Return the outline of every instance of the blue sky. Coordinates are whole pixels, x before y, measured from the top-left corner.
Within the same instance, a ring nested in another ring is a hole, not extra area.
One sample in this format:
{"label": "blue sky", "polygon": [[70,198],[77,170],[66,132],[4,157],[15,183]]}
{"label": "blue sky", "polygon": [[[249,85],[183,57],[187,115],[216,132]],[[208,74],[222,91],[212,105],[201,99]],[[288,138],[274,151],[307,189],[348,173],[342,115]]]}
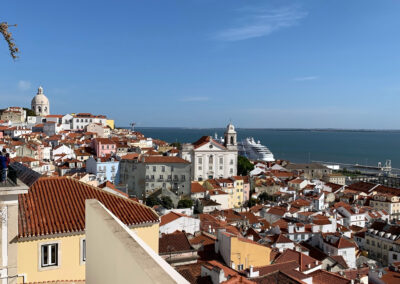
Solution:
{"label": "blue sky", "polygon": [[317,0],[297,1],[275,0],[214,0],[78,1],[74,0],[42,1],[15,0],[3,5],[0,20],[19,24],[12,32],[21,51],[20,58],[15,62],[10,58],[5,43],[0,40],[0,107],[14,105],[29,106],[38,86],[42,85],[51,103],[51,113],[89,112],[106,115],[116,120],[117,125],[125,126],[134,121],[144,126],[223,127],[231,119],[238,127],[260,127],[267,128],[298,127],[399,129],[400,79],[400,0],[343,0],[331,1]]}

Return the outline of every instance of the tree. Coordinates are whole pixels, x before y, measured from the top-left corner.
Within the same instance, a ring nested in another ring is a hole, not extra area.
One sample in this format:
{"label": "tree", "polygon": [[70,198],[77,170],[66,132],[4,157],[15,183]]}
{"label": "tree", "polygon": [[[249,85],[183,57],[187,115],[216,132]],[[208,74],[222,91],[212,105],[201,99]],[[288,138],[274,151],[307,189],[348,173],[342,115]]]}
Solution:
{"label": "tree", "polygon": [[18,48],[15,44],[14,39],[12,36],[11,32],[9,31],[9,27],[15,27],[18,25],[10,25],[6,22],[1,22],[0,25],[0,32],[3,36],[8,45],[9,50],[11,57],[15,60],[17,57],[18,59],[17,53],[19,53],[19,49]]}
{"label": "tree", "polygon": [[28,108],[22,108],[26,111],[26,115],[29,116],[36,116],[36,115],[35,111],[32,110]]}
{"label": "tree", "polygon": [[263,203],[268,200],[271,200],[271,198],[266,192],[262,192],[258,197],[259,200]]}
{"label": "tree", "polygon": [[248,175],[248,173],[254,169],[254,166],[246,157],[242,156],[238,156],[238,174],[241,175]]}
{"label": "tree", "polygon": [[257,205],[257,199],[251,198],[251,199],[245,202],[244,207],[246,207],[250,208],[256,205]]}
{"label": "tree", "polygon": [[172,146],[178,149],[179,150],[183,149],[182,148],[182,146],[180,142],[174,142],[170,144]]}
{"label": "tree", "polygon": [[146,201],[146,205],[150,207],[152,207],[156,205],[159,205],[160,203],[158,199],[152,196],[151,196],[147,198]]}
{"label": "tree", "polygon": [[161,204],[164,208],[169,209],[173,208],[174,206],[172,200],[169,196],[162,196],[160,200],[160,206]]}
{"label": "tree", "polygon": [[178,205],[177,207],[180,208],[191,208],[193,205],[193,201],[190,199],[181,199],[183,200],[179,200]]}

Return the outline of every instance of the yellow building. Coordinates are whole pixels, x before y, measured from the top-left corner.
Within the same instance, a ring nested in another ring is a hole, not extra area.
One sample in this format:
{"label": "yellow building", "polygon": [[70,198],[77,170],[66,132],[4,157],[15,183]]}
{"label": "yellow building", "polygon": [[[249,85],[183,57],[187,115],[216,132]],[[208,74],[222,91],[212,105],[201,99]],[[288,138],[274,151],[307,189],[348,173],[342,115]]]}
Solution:
{"label": "yellow building", "polygon": [[226,263],[226,265],[234,269],[242,270],[252,267],[270,265],[270,258],[271,248],[264,246],[253,241],[227,232],[222,230],[218,231],[218,240],[216,244],[217,249]]}
{"label": "yellow building", "polygon": [[158,254],[159,217],[151,208],[126,198],[121,197],[67,177],[52,177],[50,178],[41,178],[34,183],[27,194],[19,195],[19,224],[17,248],[18,252],[18,274],[24,274],[26,282],[35,282],[65,280],[85,280],[86,243],[85,234],[85,199],[97,199],[109,210],[131,229],[136,232],[139,237]]}
{"label": "yellow building", "polygon": [[238,208],[242,206],[244,201],[244,194],[243,190],[244,186],[244,180],[237,180],[229,178],[230,179],[226,179],[220,178],[222,179],[216,179],[208,180],[202,185],[208,189],[220,189],[229,194],[228,203],[229,208]]}
{"label": "yellow building", "polygon": [[110,127],[111,130],[112,128],[112,131],[115,127],[115,121],[110,119],[107,119],[106,121],[106,125]]}

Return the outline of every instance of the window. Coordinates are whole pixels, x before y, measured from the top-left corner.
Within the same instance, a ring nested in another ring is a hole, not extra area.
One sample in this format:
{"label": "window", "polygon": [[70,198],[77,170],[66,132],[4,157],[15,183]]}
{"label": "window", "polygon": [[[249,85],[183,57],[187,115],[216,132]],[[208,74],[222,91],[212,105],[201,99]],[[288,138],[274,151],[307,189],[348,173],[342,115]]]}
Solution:
{"label": "window", "polygon": [[397,260],[397,254],[393,254],[393,260]]}
{"label": "window", "polygon": [[151,179],[154,180],[154,175],[151,175]]}
{"label": "window", "polygon": [[200,166],[199,165],[198,170],[202,170],[202,167]]}
{"label": "window", "polygon": [[172,175],[168,175],[168,180],[171,180],[172,179]]}
{"label": "window", "polygon": [[53,243],[51,244],[47,244],[41,245],[41,267],[45,267],[58,266],[58,243]]}
{"label": "window", "polygon": [[209,160],[209,164],[213,164],[213,157],[214,156],[210,155]]}
{"label": "window", "polygon": [[159,178],[161,180],[163,180],[163,175],[160,175]]}
{"label": "window", "polygon": [[82,238],[81,241],[81,245],[80,247],[81,251],[80,258],[80,262],[81,264],[85,263],[86,259],[86,239]]}
{"label": "window", "polygon": [[185,175],[181,175],[181,180],[184,181],[185,181]]}
{"label": "window", "polygon": [[222,164],[223,164],[223,157],[220,157],[219,159],[219,163]]}
{"label": "window", "polygon": [[234,163],[233,159],[230,160],[230,165],[233,165]]}
{"label": "window", "polygon": [[239,264],[237,267],[238,270],[243,270],[243,264]]}
{"label": "window", "polygon": [[157,171],[156,170],[156,166],[153,166],[153,172]]}
{"label": "window", "polygon": [[162,172],[165,172],[165,166],[162,166]]}
{"label": "window", "polygon": [[202,158],[200,156],[198,159],[198,163],[201,164],[202,164]]}

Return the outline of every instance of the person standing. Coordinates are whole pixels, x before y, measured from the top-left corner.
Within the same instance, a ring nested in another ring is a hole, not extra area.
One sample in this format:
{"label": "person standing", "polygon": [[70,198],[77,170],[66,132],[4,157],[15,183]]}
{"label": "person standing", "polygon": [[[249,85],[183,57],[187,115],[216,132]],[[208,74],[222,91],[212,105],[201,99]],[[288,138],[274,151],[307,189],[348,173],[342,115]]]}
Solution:
{"label": "person standing", "polygon": [[7,160],[5,156],[4,154],[3,156],[3,152],[0,152],[0,180],[3,184],[4,183],[6,182],[7,172]]}

